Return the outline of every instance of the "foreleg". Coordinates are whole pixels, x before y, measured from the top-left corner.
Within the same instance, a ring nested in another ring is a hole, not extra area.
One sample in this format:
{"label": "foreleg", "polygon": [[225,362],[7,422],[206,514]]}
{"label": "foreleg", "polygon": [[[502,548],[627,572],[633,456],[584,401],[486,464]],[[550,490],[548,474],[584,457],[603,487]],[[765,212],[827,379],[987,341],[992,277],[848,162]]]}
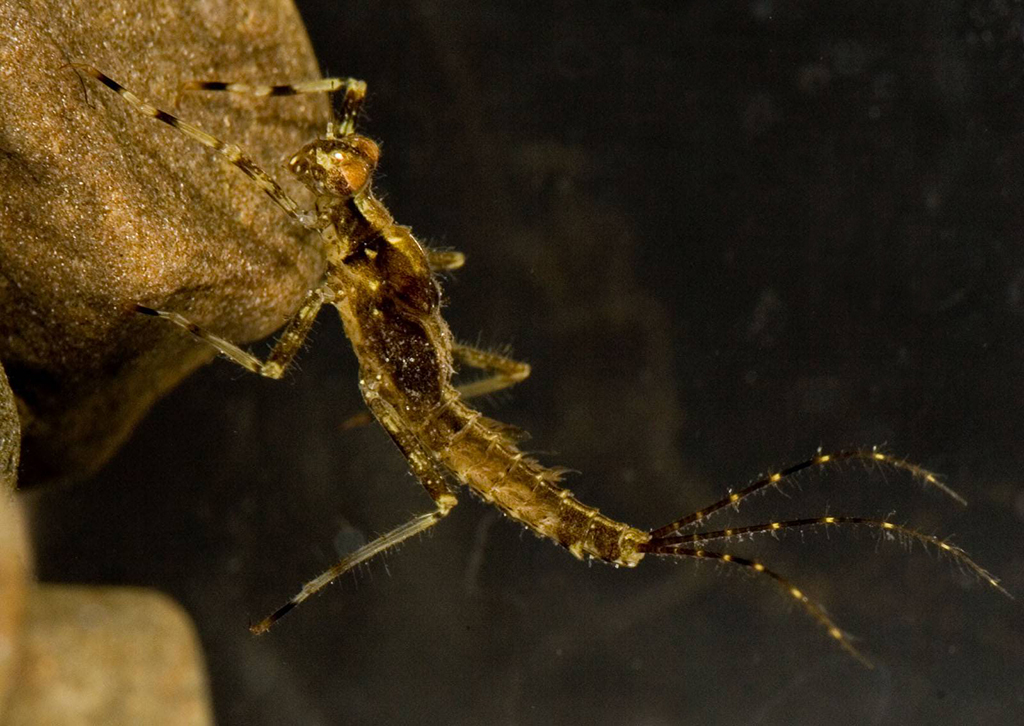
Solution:
{"label": "foreleg", "polygon": [[222,155],[251,179],[280,207],[293,218],[308,228],[316,228],[317,216],[315,212],[304,209],[288,195],[280,185],[237,145],[223,141],[207,133],[198,127],[183,121],[171,114],[147,103],[93,66],[81,64],[71,64],[71,67],[94,78],[118,94],[131,106],[139,112],[168,125]]}

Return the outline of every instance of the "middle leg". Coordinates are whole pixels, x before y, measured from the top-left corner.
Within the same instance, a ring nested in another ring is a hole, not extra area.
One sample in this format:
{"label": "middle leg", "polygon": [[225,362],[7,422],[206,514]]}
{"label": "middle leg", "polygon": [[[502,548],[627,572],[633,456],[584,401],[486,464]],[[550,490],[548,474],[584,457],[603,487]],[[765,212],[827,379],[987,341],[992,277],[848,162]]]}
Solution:
{"label": "middle leg", "polygon": [[333,291],[322,285],[308,293],[302,305],[289,321],[266,361],[262,361],[233,343],[204,329],[177,312],[158,310],[141,305],[136,305],[137,312],[165,319],[186,330],[200,340],[210,345],[230,359],[250,371],[272,379],[280,379],[300,349],[322,305],[333,301],[335,296]]}
{"label": "middle leg", "polygon": [[463,398],[470,398],[489,394],[512,386],[523,381],[530,375],[531,369],[529,364],[509,358],[499,354],[462,344],[455,344],[451,352],[458,363],[492,374],[484,378],[458,386],[457,389]]}

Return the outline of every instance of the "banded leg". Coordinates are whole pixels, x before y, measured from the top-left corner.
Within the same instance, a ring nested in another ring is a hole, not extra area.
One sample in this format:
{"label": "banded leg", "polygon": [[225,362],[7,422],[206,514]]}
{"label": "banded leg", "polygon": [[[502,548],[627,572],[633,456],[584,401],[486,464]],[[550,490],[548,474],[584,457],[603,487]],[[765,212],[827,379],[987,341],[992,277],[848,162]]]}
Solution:
{"label": "banded leg", "polygon": [[1002,586],[999,580],[969,557],[962,549],[944,540],[883,519],[845,516],[824,516],[820,517],[773,522],[755,525],[656,538],[644,544],[644,550],[657,554],[669,554],[676,549],[688,549],[709,541],[738,538],[747,535],[779,532],[784,530],[825,526],[866,526],[903,537],[910,541],[916,541],[936,547],[939,551],[950,556],[957,564],[1005,595],[1012,597]]}
{"label": "banded leg", "polygon": [[[288,84],[268,85],[215,81],[190,81],[182,84],[182,91],[223,91],[250,95],[258,97],[287,96],[311,93],[325,93],[332,94],[332,100],[337,120],[337,128],[332,124],[328,126],[327,137],[332,138],[354,133],[355,121],[366,94],[366,82],[351,78],[332,77],[323,79]],[[337,92],[344,89],[339,101]]]}
{"label": "banded leg", "polygon": [[225,356],[252,372],[273,379],[281,378],[288,366],[301,348],[322,305],[334,301],[334,291],[322,286],[309,292],[299,310],[292,316],[267,359],[263,361],[223,338],[207,331],[176,312],[157,310],[137,304],[135,309],[140,313],[165,319],[184,329],[202,341],[214,347]]}
{"label": "banded leg", "polygon": [[784,469],[761,479],[694,513],[654,530],[650,533],[654,539],[663,538],[704,519],[710,515],[729,506],[735,506],[751,495],[770,487],[778,487],[781,482],[799,472],[811,468],[846,460],[862,460],[887,466],[898,471],[906,471],[929,486],[935,487],[962,505],[966,505],[966,501],[957,493],[939,480],[935,474],[915,464],[872,449],[843,450],[830,454],[819,455]]}
{"label": "banded leg", "polygon": [[250,630],[255,636],[267,632],[273,624],[299,604],[351,569],[411,537],[428,529],[443,519],[458,502],[447,485],[444,472],[438,465],[435,458],[403,424],[401,418],[393,408],[373,392],[364,389],[363,393],[369,407],[405,456],[414,474],[435,503],[436,510],[418,516],[360,548],[303,586],[299,593],[284,605],[255,625],[250,626]]}
{"label": "banded leg", "polygon": [[119,95],[137,111],[168,125],[222,155],[232,164],[238,168],[254,182],[282,209],[301,224],[310,229],[315,229],[317,217],[315,212],[304,209],[288,195],[283,188],[237,145],[223,141],[207,133],[201,129],[149,104],[91,65],[79,64],[69,64],[72,68],[94,78]]}

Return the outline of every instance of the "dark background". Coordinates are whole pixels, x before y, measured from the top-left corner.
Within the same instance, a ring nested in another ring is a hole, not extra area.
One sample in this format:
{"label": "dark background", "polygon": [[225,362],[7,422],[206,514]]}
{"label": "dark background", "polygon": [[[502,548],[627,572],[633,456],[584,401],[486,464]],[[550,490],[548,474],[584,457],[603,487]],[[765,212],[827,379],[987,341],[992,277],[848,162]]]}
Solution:
{"label": "dark background", "polygon": [[[1024,595],[1024,480],[1022,328],[1024,324],[1024,10],[1020,2],[563,2],[537,13],[514,4],[332,2],[300,3],[325,73],[361,76],[371,85],[363,131],[383,143],[379,186],[394,214],[428,243],[463,250],[468,265],[446,282],[449,321],[458,337],[488,347],[506,346],[535,367],[530,381],[483,404],[488,413],[533,432],[528,447],[548,462],[581,470],[568,483],[582,500],[640,527],[659,526],[766,472],[824,449],[877,444],[940,472],[971,502],[965,510],[902,475],[848,465],[802,476],[787,498],[771,492],[715,523],[830,514],[884,515],[954,540]],[[325,312],[294,374],[279,383],[257,379],[222,361],[205,368],[159,405],[110,467],[86,485],[31,494],[41,579],[153,586],[173,594],[193,614],[205,645],[219,721],[250,724],[421,723],[1006,724],[1021,718],[1024,658],[1022,609],[921,547],[882,542],[870,532],[835,530],[732,543],[728,549],[769,562],[824,604],[878,666],[864,670],[771,585],[727,566],[650,560],[633,572],[580,563],[469,497],[436,530],[338,583],[256,640],[244,629],[353,546],[431,507],[388,438],[375,427],[340,433],[337,425],[359,409],[356,366],[335,315]]]}

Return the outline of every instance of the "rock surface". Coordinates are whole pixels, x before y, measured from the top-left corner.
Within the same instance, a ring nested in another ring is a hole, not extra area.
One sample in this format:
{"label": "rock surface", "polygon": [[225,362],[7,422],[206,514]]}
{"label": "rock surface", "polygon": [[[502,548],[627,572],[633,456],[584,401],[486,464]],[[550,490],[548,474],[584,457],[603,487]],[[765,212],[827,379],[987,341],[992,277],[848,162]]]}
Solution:
{"label": "rock surface", "polygon": [[29,564],[28,548],[21,513],[13,493],[16,480],[19,440],[19,425],[14,400],[1,365],[0,368],[0,722],[2,717],[15,670],[18,639],[23,619]]}
{"label": "rock surface", "polygon": [[213,354],[176,328],[133,313],[135,303],[176,310],[236,342],[263,338],[282,325],[323,269],[315,242],[244,177],[214,153],[168,127],[133,111],[116,95],[66,65],[72,62],[90,62],[141,96],[212,133],[241,145],[295,196],[309,200],[279,165],[281,160],[311,138],[329,117],[324,97],[256,99],[226,94],[177,93],[180,82],[192,79],[280,82],[317,77],[319,71],[300,18],[290,2],[259,0],[247,3],[147,0],[70,4],[53,1],[1,0],[0,17],[0,173],[6,182],[0,211],[0,355],[20,402],[23,425],[22,486],[87,475],[109,458],[156,399]]}
{"label": "rock surface", "polygon": [[213,723],[203,656],[192,624],[178,605],[158,592],[129,588],[35,585],[31,580],[31,563],[22,508],[14,492],[18,460],[19,428],[14,398],[0,366],[0,720],[5,726],[150,724],[160,726]]}
{"label": "rock surface", "polygon": [[17,678],[3,722],[8,726],[72,725],[76,726],[146,724],[153,726],[199,726],[212,723],[203,659],[192,624],[177,604],[155,591],[121,588],[43,585],[30,590]]}

